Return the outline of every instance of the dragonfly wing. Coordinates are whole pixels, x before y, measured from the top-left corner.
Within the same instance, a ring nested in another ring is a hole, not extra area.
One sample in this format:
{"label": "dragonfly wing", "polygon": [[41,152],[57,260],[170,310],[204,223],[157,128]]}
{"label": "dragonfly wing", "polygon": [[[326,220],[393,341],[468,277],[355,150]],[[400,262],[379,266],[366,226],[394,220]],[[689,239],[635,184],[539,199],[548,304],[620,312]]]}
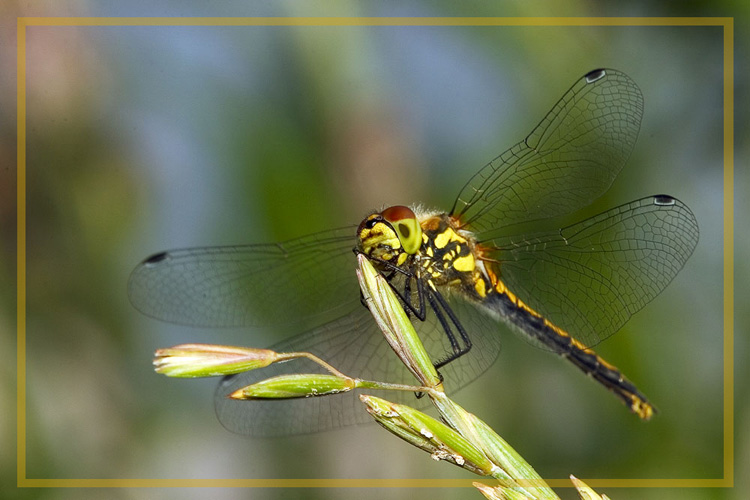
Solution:
{"label": "dragonfly wing", "polygon": [[527,138],[500,155],[471,178],[459,194],[450,214],[459,219],[463,227],[478,233],[497,229],[518,223],[571,213],[589,204],[607,190],[626,162],[635,144],[640,127],[643,110],[643,97],[635,82],[619,71],[608,69],[590,72],[575,83],[530,134]]}
{"label": "dragonfly wing", "polygon": [[697,245],[699,234],[697,222],[692,212],[680,201],[668,196],[661,195],[636,200],[555,232],[520,238],[511,237],[484,242],[483,246],[493,248],[485,254],[496,261],[498,275],[510,290],[533,309],[590,347],[616,332],[634,314],[659,294],[680,271]]}
{"label": "dragonfly wing", "polygon": [[[267,378],[285,374],[308,373],[327,373],[322,367],[306,359],[296,359],[262,369],[223,378],[215,394],[215,407],[218,419],[226,429],[239,434],[263,437],[313,433],[367,421],[367,413],[353,393],[346,393],[317,397],[285,400],[253,401],[230,400],[227,396],[236,390]],[[359,307],[348,315],[308,331],[272,347],[277,352],[311,352],[349,376],[357,376],[365,365],[379,365],[388,353],[388,347],[383,336],[379,335],[373,319],[365,307]],[[380,365],[381,369],[388,370],[388,366]],[[400,368],[394,364],[393,369]]]}
{"label": "dragonfly wing", "polygon": [[143,261],[131,274],[128,287],[130,300],[137,309],[149,316],[178,324],[229,327],[293,324],[305,318],[320,317],[318,323],[348,313],[358,300],[359,295],[355,271],[356,260],[352,251],[355,245],[356,227],[347,227],[314,234],[277,244],[232,246],[177,250],[159,253]]}
{"label": "dragonfly wing", "polygon": [[[358,397],[357,391],[326,396],[276,401],[239,401],[228,399],[227,395],[243,387],[273,376],[292,373],[326,373],[320,366],[306,359],[299,359],[224,378],[215,393],[215,406],[218,418],[228,430],[241,434],[257,436],[272,436],[310,433],[372,421]],[[416,381],[387,343],[368,310],[360,306],[348,315],[294,337],[271,348],[278,352],[311,352],[347,375],[363,379],[414,385]],[[474,346],[471,352],[441,369],[448,391],[452,392],[474,380],[494,362],[500,349],[497,322],[460,298],[448,299],[453,310],[470,333]],[[444,358],[450,348],[446,336],[431,310],[425,322],[414,319],[413,323],[433,361]],[[429,403],[427,398],[417,399],[413,392],[391,391],[379,391],[368,389],[366,393],[380,396],[388,400],[422,408]]]}
{"label": "dragonfly wing", "polygon": [[[501,349],[501,325],[495,316],[489,316],[484,308],[467,300],[462,296],[448,292],[443,293],[450,308],[456,316],[472,342],[472,347],[470,351],[440,368],[440,372],[444,379],[443,384],[447,393],[451,394],[470,383],[484,373],[496,361]],[[415,325],[417,330],[434,362],[446,359],[451,353],[451,346],[443,329],[434,314],[429,314],[424,325]]]}

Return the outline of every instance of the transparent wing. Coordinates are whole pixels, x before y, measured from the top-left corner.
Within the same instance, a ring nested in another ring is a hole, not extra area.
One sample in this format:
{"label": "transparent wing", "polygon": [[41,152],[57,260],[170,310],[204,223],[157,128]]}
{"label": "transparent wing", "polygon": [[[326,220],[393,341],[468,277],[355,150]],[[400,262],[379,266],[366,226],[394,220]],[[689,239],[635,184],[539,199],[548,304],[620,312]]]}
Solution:
{"label": "transparent wing", "polygon": [[[353,250],[357,228],[350,227],[315,234],[279,244],[200,248],[164,252],[148,258],[133,271],[129,284],[129,296],[135,307],[149,316],[180,324],[207,326],[248,326],[292,324],[307,320],[309,324],[319,325],[273,347],[277,351],[306,351],[314,353],[348,375],[367,379],[414,384],[413,378],[387,344],[367,309],[359,303],[360,294],[355,274],[356,262]],[[320,372],[320,367],[305,360],[296,360],[224,379],[217,390],[215,401],[218,418],[226,428],[237,433],[263,436],[308,433],[368,421],[367,414],[355,394],[270,402],[228,400],[225,395],[253,382],[283,373]],[[466,329],[470,331],[475,347],[469,355],[443,369],[448,388],[455,390],[475,379],[491,365],[499,351],[498,324],[458,297],[447,297]],[[414,321],[418,331],[433,359],[442,359],[450,348],[444,332],[430,310],[426,322]],[[398,401],[416,401],[413,393],[388,393],[386,397]]]}
{"label": "transparent wing", "polygon": [[359,293],[355,272],[356,260],[352,251],[356,243],[356,226],[322,232],[277,244],[215,247],[178,250],[156,254],[138,265],[131,275],[128,287],[131,302],[140,311],[149,316],[178,324],[229,327],[293,324],[306,318],[319,318],[318,323],[347,313],[358,303]]}
{"label": "transparent wing", "polygon": [[643,97],[637,85],[626,74],[611,69],[591,71],[574,84],[525,140],[520,142],[499,156],[473,176],[461,191],[450,213],[459,220],[464,228],[479,233],[523,222],[571,213],[589,204],[607,190],[626,162],[635,144],[639,130],[643,111]]}
{"label": "transparent wing", "polygon": [[590,347],[613,334],[634,314],[659,294],[681,270],[697,244],[699,236],[697,221],[688,207],[678,200],[664,194],[645,198],[620,206],[556,232],[517,238],[511,237],[482,242],[484,254],[495,261],[496,271],[508,288],[533,309]]}
{"label": "transparent wing", "polygon": [[[227,395],[245,386],[266,378],[284,373],[325,373],[319,366],[307,360],[293,360],[267,368],[224,378],[215,394],[215,407],[219,420],[228,430],[241,434],[260,436],[271,436],[312,433],[344,426],[372,421],[359,400],[357,391],[327,396],[277,401],[239,401],[227,399]],[[271,348],[279,352],[305,351],[314,353],[347,375],[365,379],[414,385],[416,381],[389,347],[368,310],[361,306],[348,315],[299,335]],[[459,297],[446,297],[475,344],[469,353],[440,370],[445,379],[446,390],[450,393],[476,379],[495,361],[500,349],[499,324]],[[447,338],[433,313],[429,311],[426,321],[412,320],[432,360],[443,359],[450,348]],[[375,394],[396,402],[407,402],[411,405],[422,406],[428,404],[427,397],[418,400],[412,392],[380,391],[367,390],[367,394]]]}

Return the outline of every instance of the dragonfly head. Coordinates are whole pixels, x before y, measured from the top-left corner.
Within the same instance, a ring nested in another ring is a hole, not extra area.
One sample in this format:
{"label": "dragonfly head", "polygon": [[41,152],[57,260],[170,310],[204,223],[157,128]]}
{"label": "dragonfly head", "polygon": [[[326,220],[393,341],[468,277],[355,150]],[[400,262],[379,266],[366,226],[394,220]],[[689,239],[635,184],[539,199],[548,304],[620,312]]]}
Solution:
{"label": "dragonfly head", "polygon": [[371,214],[362,221],[358,228],[357,234],[359,239],[360,250],[367,256],[401,265],[409,255],[416,254],[422,243],[422,231],[418,219],[412,210],[405,206],[392,206],[380,212]]}

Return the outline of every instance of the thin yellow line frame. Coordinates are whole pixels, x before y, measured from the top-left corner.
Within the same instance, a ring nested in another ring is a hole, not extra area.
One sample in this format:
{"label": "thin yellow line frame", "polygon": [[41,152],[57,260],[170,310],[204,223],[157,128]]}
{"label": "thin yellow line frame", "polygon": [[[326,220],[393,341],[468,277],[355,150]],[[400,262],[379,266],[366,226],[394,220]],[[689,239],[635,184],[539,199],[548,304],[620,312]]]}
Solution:
{"label": "thin yellow line frame", "polygon": [[[475,478],[463,480],[433,479],[28,479],[26,475],[26,203],[26,26],[558,26],[723,26],[724,84],[724,144],[724,207],[724,266],[723,270],[724,294],[724,375],[723,379],[724,431],[724,477],[719,479],[584,479],[591,487],[690,488],[732,487],[734,478],[734,365],[733,360],[734,282],[734,218],[733,214],[734,122],[734,32],[733,17],[635,17],[625,18],[603,17],[463,17],[459,18],[431,17],[416,18],[364,17],[240,17],[192,18],[174,17],[19,17],[17,24],[17,172],[17,367],[17,483],[20,487],[332,487],[471,487]],[[567,479],[547,480],[551,487],[572,487]]]}

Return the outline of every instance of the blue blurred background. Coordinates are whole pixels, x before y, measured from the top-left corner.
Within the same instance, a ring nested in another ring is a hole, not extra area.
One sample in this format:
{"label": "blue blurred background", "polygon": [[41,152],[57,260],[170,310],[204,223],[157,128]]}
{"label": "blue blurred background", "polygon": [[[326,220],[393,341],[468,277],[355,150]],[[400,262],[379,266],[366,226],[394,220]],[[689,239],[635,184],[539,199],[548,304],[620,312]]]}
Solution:
{"label": "blue blurred background", "polygon": [[[635,153],[611,190],[581,217],[650,194],[667,193],[684,201],[696,214],[702,235],[694,256],[668,289],[598,349],[651,397],[662,413],[648,423],[639,422],[614,398],[548,353],[533,349],[504,329],[501,358],[483,377],[456,395],[456,401],[488,422],[547,478],[720,478],[723,472],[722,342],[723,324],[723,37],[719,27],[31,27],[27,29],[27,412],[28,478],[472,478],[468,472],[430,459],[373,425],[278,440],[248,439],[225,432],[213,415],[213,380],[175,381],[152,373],[151,358],[154,349],[188,341],[264,346],[275,342],[271,332],[195,329],[160,323],[140,315],[127,301],[126,284],[131,269],[147,255],[168,248],[275,241],[358,221],[371,209],[412,202],[447,210],[464,182],[486,162],[524,137],[577,78],[596,67],[613,67],[628,73],[640,86],[647,104]],[[4,6],[4,15],[136,16],[339,16],[568,15],[590,16],[687,15],[664,5],[621,2],[615,11],[591,3],[565,2],[546,12],[525,1],[490,8],[478,1],[459,10],[449,2],[414,2],[334,3],[316,9],[303,2],[232,4],[210,9],[197,2],[130,2],[127,7],[83,2],[65,8],[49,3]],[[114,490],[14,490],[20,498],[206,498],[412,498],[479,498],[471,489],[389,490],[186,489]],[[748,238],[743,232],[747,178],[738,168],[736,226],[736,471],[750,467],[747,368],[747,263]],[[1,366],[7,375],[0,401],[10,415],[14,406],[13,294],[3,293]],[[603,490],[613,498],[744,498],[731,490]],[[736,164],[747,159],[746,66],[738,48]],[[9,257],[1,278],[13,285],[14,195],[9,183],[3,190],[3,247]],[[15,39],[5,34],[2,65],[13,72]],[[694,5],[690,15],[729,15],[741,8],[725,1],[722,13]],[[4,95],[3,127],[14,129],[13,100]],[[13,484],[13,453],[0,457],[6,484]],[[12,418],[1,426],[6,449],[11,450],[16,427]],[[748,479],[739,474],[737,492],[749,489]],[[3,85],[11,96],[16,82],[5,75]],[[3,174],[12,182],[10,161]]]}

